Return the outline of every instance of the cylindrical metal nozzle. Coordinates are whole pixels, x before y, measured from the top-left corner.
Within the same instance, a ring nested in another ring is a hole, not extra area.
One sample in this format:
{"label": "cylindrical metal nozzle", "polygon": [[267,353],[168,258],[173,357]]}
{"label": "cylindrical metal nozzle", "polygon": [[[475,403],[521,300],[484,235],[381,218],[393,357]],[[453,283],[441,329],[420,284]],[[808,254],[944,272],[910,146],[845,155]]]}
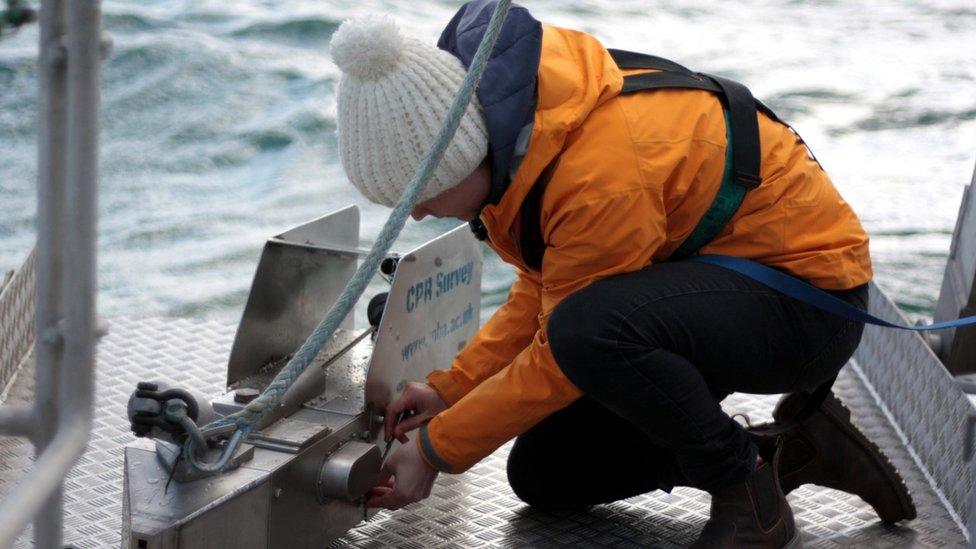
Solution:
{"label": "cylindrical metal nozzle", "polygon": [[380,447],[369,443],[350,441],[342,446],[327,458],[321,467],[316,484],[319,501],[324,503],[332,499],[354,502],[360,500],[377,482],[382,461]]}

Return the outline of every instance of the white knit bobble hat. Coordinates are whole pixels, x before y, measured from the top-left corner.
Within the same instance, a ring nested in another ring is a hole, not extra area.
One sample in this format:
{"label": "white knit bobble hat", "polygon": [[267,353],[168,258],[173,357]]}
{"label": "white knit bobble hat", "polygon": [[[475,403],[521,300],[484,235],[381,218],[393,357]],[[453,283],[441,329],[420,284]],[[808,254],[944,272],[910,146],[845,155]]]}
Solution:
{"label": "white knit bobble hat", "polygon": [[[344,22],[331,39],[330,54],[343,73],[338,91],[338,131],[341,160],[349,180],[371,201],[391,207],[399,198],[434,140],[467,71],[460,61],[448,52],[401,34],[395,22],[388,17],[371,16]],[[480,104],[475,96],[463,116],[458,130],[420,199],[427,200],[456,185],[475,170],[487,155],[488,139]]]}

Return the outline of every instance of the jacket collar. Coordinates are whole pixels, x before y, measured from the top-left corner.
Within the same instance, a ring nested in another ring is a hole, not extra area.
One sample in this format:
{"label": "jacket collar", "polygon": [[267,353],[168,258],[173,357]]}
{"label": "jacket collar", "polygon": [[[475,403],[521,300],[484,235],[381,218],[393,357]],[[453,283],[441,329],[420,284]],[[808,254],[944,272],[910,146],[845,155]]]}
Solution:
{"label": "jacket collar", "polygon": [[[492,172],[492,186],[486,204],[497,204],[505,193],[510,183],[510,167],[520,132],[532,119],[536,98],[537,75],[542,43],[542,26],[524,7],[513,5],[508,14],[496,44],[487,64],[477,94],[486,123]],[[446,27],[439,40],[438,46],[456,56],[465,66],[469,68],[498,0],[475,0],[463,5]]]}

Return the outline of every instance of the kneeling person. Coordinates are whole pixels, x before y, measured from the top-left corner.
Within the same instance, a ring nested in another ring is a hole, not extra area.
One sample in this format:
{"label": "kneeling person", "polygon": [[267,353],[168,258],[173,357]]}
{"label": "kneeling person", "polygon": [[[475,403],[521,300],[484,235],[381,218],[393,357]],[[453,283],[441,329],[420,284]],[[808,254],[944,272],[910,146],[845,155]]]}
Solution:
{"label": "kneeling person", "polygon": [[[712,493],[712,514],[697,544],[703,547],[787,547],[799,542],[785,493],[809,481],[854,493],[872,504],[886,523],[913,518],[915,510],[894,469],[855,427],[839,401],[831,396],[803,426],[780,437],[748,432],[721,410],[720,401],[731,392],[790,393],[773,414],[780,422],[796,413],[811,390],[832,380],[858,346],[863,325],[802,304],[737,273],[712,265],[675,259],[696,252],[744,257],[778,268],[864,310],[872,274],[867,237],[857,218],[795,133],[763,108],[754,117],[756,169],[737,209],[709,233],[700,229],[730,180],[742,119],[726,112],[722,86],[677,88],[646,85],[649,74],[679,66],[631,53],[610,51],[588,34],[539,24],[524,8],[512,7],[479,89],[412,217],[453,217],[465,220],[518,274],[506,301],[446,370],[433,371],[426,383],[413,383],[387,408],[387,435],[400,437],[417,428],[416,443],[403,445],[390,458],[368,504],[394,509],[428,496],[437,472],[461,473],[515,437],[507,469],[514,492],[528,504],[549,508],[577,508],[682,485]],[[496,2],[480,0],[464,5],[442,34],[438,49],[400,34],[390,20],[370,19],[345,23],[333,38],[332,55],[344,73],[339,88],[339,139],[342,162],[350,180],[372,201],[390,206],[397,200],[434,138],[479,43]],[[414,414],[396,427],[388,420],[409,409]]]}

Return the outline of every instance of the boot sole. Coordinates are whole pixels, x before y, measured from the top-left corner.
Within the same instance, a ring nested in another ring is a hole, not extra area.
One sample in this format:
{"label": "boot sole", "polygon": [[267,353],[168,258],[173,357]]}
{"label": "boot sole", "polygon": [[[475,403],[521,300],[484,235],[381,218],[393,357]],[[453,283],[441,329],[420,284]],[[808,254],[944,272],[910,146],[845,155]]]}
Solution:
{"label": "boot sole", "polygon": [[[868,439],[850,420],[851,412],[832,392],[820,407],[820,412],[846,434],[853,437],[854,441],[866,451],[880,468],[884,476],[893,488],[901,508],[900,516],[883,516],[876,507],[876,512],[883,523],[892,524],[905,520],[913,520],[918,514],[904,480],[890,460],[875,443]],[[774,417],[780,409],[774,410]],[[805,400],[799,402],[800,407]],[[791,412],[796,413],[796,409]]]}

